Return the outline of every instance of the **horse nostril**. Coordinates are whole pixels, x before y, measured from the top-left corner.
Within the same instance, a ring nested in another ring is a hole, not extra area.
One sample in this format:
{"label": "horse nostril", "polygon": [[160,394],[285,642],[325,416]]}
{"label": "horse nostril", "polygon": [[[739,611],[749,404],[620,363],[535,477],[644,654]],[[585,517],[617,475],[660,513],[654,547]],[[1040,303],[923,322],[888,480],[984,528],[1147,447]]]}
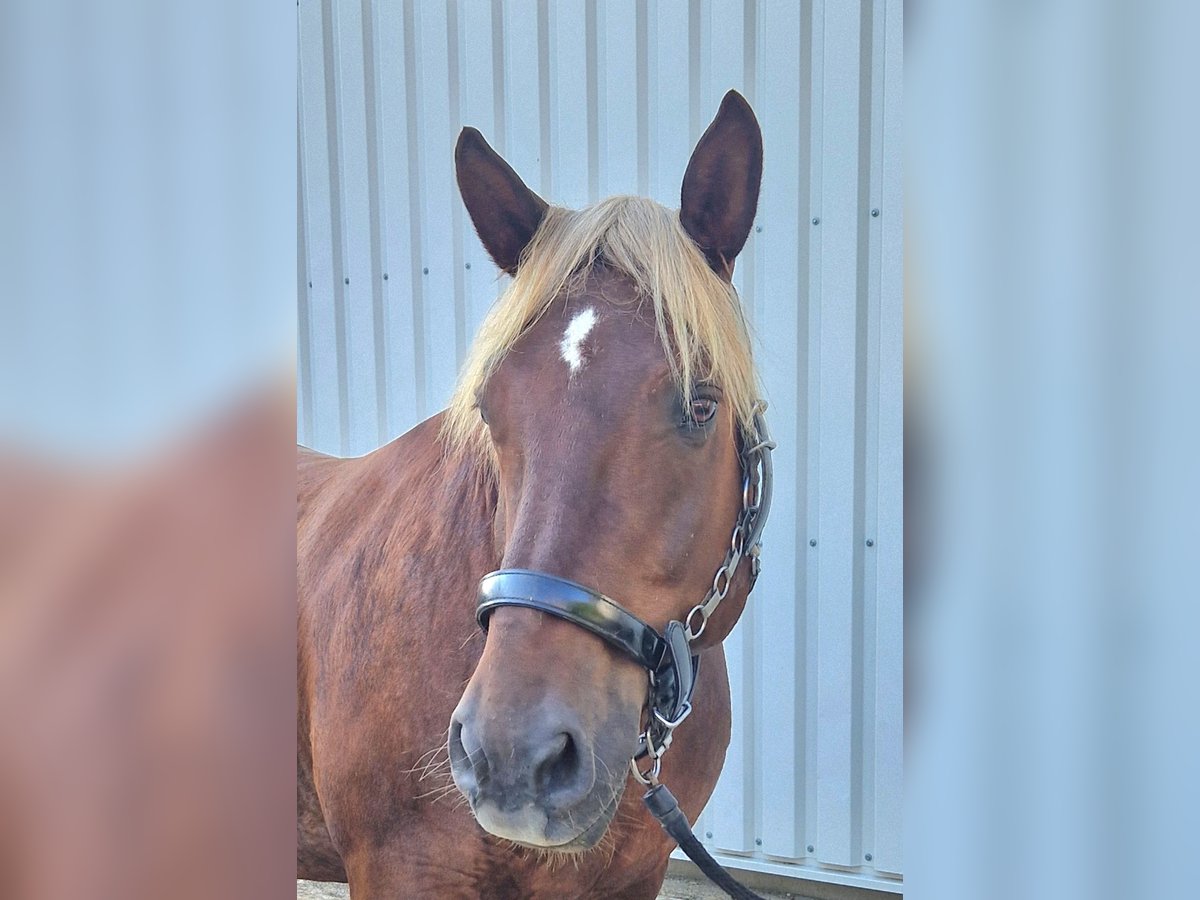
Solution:
{"label": "horse nostril", "polygon": [[475,740],[472,732],[456,717],[452,719],[448,737],[448,752],[453,780],[465,791],[474,790],[486,772],[487,761],[481,745]]}
{"label": "horse nostril", "polygon": [[580,800],[590,789],[594,781],[590,768],[586,763],[579,739],[569,732],[561,732],[544,744],[534,767],[537,794],[555,806],[569,806]]}
{"label": "horse nostril", "polygon": [[457,768],[466,763],[467,757],[465,750],[462,745],[461,734],[462,736],[462,724],[456,719],[451,722],[448,739],[448,752],[452,767]]}
{"label": "horse nostril", "polygon": [[575,771],[578,754],[574,739],[567,733],[561,733],[548,746],[542,762],[538,767],[538,775],[546,787],[568,780]]}

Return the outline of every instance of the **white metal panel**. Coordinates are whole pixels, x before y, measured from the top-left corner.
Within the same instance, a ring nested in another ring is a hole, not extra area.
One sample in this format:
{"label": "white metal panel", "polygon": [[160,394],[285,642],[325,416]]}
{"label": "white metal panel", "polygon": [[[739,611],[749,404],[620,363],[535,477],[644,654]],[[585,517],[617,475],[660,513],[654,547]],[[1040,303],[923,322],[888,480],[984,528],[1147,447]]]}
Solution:
{"label": "white metal panel", "polygon": [[[797,99],[809,93],[801,7],[797,4],[775,4],[759,10],[761,77],[755,101],[767,146],[757,234],[759,295],[771,327],[759,330],[758,359],[772,407],[767,411],[778,447],[775,456],[776,487],[770,534],[764,549],[769,561],[778,553],[795,561],[795,548],[806,541],[802,512],[806,506],[804,413],[801,407],[805,377],[801,339],[805,318],[803,305],[809,234],[802,211],[808,207],[808,115]],[[761,660],[763,671],[787,691],[787,701],[770,706],[771,736],[761,742],[760,777],[764,792],[761,814],[762,853],[781,858],[804,857],[804,655],[803,604],[796,601],[798,579],[803,585],[805,556],[801,554],[797,564],[772,563],[763,569],[753,602],[757,610],[760,598],[770,598],[770,631],[762,635]]]}
{"label": "white metal panel", "polygon": [[385,440],[404,430],[405,424],[419,420],[418,390],[423,388],[422,350],[417,335],[418,318],[415,305],[419,296],[413,285],[420,283],[420,217],[410,216],[418,175],[410,146],[410,106],[415,103],[414,56],[407,51],[409,30],[404,9],[398,4],[380,4],[374,11],[376,42],[378,49],[378,107],[380,119],[376,124],[379,148],[381,222],[383,231],[380,263],[384,330],[383,341],[386,403]]}
{"label": "white metal panel", "polygon": [[[749,603],[739,626],[725,642],[732,700],[739,713],[734,714],[730,744],[723,775],[707,807],[703,823],[706,837],[716,849],[740,853],[753,852],[761,838],[756,827],[757,777],[762,768],[755,765],[759,740],[757,691],[759,680],[755,664],[758,606]],[[688,57],[679,34],[699,39],[701,50],[694,60],[699,66],[686,81],[682,76],[686,69],[663,75],[689,88],[697,103],[699,133],[692,137],[687,105],[676,99],[680,115],[676,127],[675,152],[659,178],[672,186],[658,200],[672,206],[678,205],[680,181],[695,143],[713,115],[725,92],[732,87],[750,98],[753,94],[753,82],[745,82],[742,52],[742,4],[733,0],[708,0],[691,8],[697,28],[695,32],[680,30],[688,23],[678,22],[662,39],[679,46],[677,53],[686,61]],[[752,234],[735,267],[735,282],[750,320],[754,320],[753,297],[745,291],[748,272],[753,270],[757,235]],[[682,3],[673,5],[681,18],[685,10]]]}
{"label": "white metal panel", "polygon": [[640,159],[641,99],[644,95],[644,60],[642,51],[644,36],[639,37],[635,26],[642,15],[635,0],[614,0],[596,5],[598,69],[604,74],[598,84],[598,199],[613,195],[644,192]]}
{"label": "white metal panel", "polygon": [[416,115],[409,124],[417,130],[422,224],[421,266],[426,384],[423,401],[426,416],[438,411],[452,390],[458,367],[456,327],[461,318],[461,304],[457,297],[455,278],[459,265],[455,228],[459,205],[454,178],[452,148],[458,129],[458,111],[451,108],[452,90],[457,88],[457,72],[450,78],[449,46],[453,37],[448,33],[447,4],[418,2],[415,6],[415,31],[419,96]]}
{"label": "white metal panel", "polygon": [[367,108],[374,100],[373,48],[365,47],[361,4],[350,2],[338,3],[332,17],[335,69],[336,134],[341,196],[342,309],[348,433],[346,437],[347,452],[355,455],[367,452],[387,438],[380,434],[382,372],[376,370],[376,336],[382,330],[375,318],[378,271],[371,251],[377,225],[374,207],[378,197],[375,162],[374,134],[375,110]]}
{"label": "white metal panel", "polygon": [[[476,3],[471,6],[467,15],[460,14],[458,20],[460,40],[459,65],[460,73],[459,104],[462,123],[472,125],[491,139],[497,139],[499,123],[502,119],[502,93],[505,79],[496,73],[502,62],[502,52],[495,39],[495,29],[499,27],[499,19],[493,16],[494,7],[487,3]],[[465,324],[463,330],[468,343],[477,330],[484,316],[497,296],[501,285],[496,269],[478,241],[469,222],[464,219],[461,232]],[[454,207],[461,215],[465,213],[459,202]]]}
{"label": "white metal panel", "polygon": [[822,224],[825,96],[822,88],[825,51],[824,0],[814,0],[808,25],[811,60],[809,91],[811,133],[808,148],[811,155],[809,170],[809,256],[807,260],[808,288],[805,298],[803,342],[798,339],[797,349],[803,347],[807,355],[802,392],[803,410],[797,410],[798,427],[805,432],[804,482],[806,486],[805,527],[797,546],[797,556],[804,555],[804,653],[805,684],[803,703],[805,726],[804,763],[806,775],[804,812],[805,858],[808,863],[819,866],[817,851],[818,812],[817,793],[820,776],[818,748],[818,615],[820,610],[819,525],[820,505],[818,491],[821,471],[818,444],[821,432],[820,401],[820,351],[822,268],[825,229]]}
{"label": "white metal panel", "polygon": [[883,25],[880,93],[884,96],[879,147],[876,157],[881,171],[879,206],[881,213],[880,254],[879,393],[878,416],[877,501],[874,527],[876,546],[876,648],[874,821],[873,864],[877,870],[898,875],[902,872],[903,822],[903,453],[903,194],[902,147],[903,0],[887,0]]}
{"label": "white metal panel", "polygon": [[308,360],[307,382],[302,389],[313,409],[300,440],[336,453],[345,451],[339,426],[341,403],[341,381],[334,283],[333,190],[329,152],[327,109],[327,85],[332,84],[332,74],[326,71],[325,39],[328,29],[322,21],[324,10],[319,3],[302,3],[299,8],[299,139],[304,218],[301,230],[308,269],[306,281],[301,283],[308,292],[307,310],[302,303],[300,313],[308,312],[308,344],[301,354]]}
{"label": "white metal panel", "polygon": [[689,92],[692,88],[694,75],[690,77],[687,43],[679,38],[688,34],[688,10],[686,4],[664,0],[649,0],[647,11],[648,24],[647,99],[648,103],[649,181],[646,194],[661,203],[678,207],[681,181],[692,147],[689,131]]}
{"label": "white metal panel", "polygon": [[[547,192],[557,204],[577,208],[588,204],[589,160],[590,148],[586,18],[585,0],[559,0],[550,6],[548,13],[550,60],[553,74],[549,79],[549,138],[550,160]],[[588,177],[580,178],[580,173],[586,173]]]}
{"label": "white metal panel", "polygon": [[547,195],[548,166],[542,166],[544,132],[550,127],[541,114],[543,92],[547,84],[547,74],[544,70],[542,23],[544,0],[502,3],[504,68],[504,110],[505,124],[501,143],[495,146],[531,188],[543,196]]}
{"label": "white metal panel", "polygon": [[765,167],[758,220],[734,276],[756,330],[756,347],[777,440],[777,493],[761,579],[742,622],[727,642],[734,707],[733,739],[720,783],[696,830],[727,865],[842,884],[898,891],[902,866],[901,356],[902,352],[901,3],[767,0],[452,0],[442,3],[300,0],[300,120],[302,281],[299,386],[301,442],[332,453],[359,453],[396,436],[445,404],[466,345],[503,284],[472,230],[454,184],[452,154],[459,127],[472,124],[551,202],[574,206],[616,193],[641,193],[675,206],[687,156],[726,90],[737,87],[751,101],[764,129]]}
{"label": "white metal panel", "polygon": [[859,154],[851,150],[859,145],[860,3],[846,1],[825,4],[823,26],[825,53],[821,90],[825,96],[822,158],[821,255],[822,290],[808,301],[820,309],[819,354],[818,531],[817,733],[815,739],[818,756],[816,853],[821,862],[842,866],[858,865],[859,836],[853,818],[861,798],[856,773],[862,762],[854,731],[862,713],[854,683],[862,649],[856,638],[861,622],[854,597],[861,564],[858,523],[856,406],[860,403],[858,334],[861,297],[859,278]]}

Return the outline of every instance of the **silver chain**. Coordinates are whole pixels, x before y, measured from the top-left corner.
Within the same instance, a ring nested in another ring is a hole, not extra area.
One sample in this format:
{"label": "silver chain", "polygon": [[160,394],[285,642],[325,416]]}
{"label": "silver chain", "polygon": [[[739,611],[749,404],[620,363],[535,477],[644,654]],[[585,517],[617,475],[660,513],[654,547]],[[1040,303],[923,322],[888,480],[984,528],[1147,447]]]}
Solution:
{"label": "silver chain", "polygon": [[[684,621],[685,635],[689,644],[701,636],[710,617],[728,593],[739,565],[745,555],[751,558],[751,585],[758,575],[760,566],[761,533],[769,507],[770,452],[776,445],[769,437],[763,417],[767,404],[760,399],[753,410],[754,433],[745,435],[740,455],[743,474],[742,507],[732,533],[729,549],[713,580],[712,587],[703,600],[691,608]],[[657,786],[664,752],[670,747],[674,729],[686,718],[686,713],[672,724],[659,719],[667,728],[663,740],[657,744],[653,740],[653,724],[656,713],[652,703],[650,723],[642,735],[651,764],[647,771],[640,770],[635,759],[630,764],[632,773],[637,780],[647,786]],[[653,672],[650,685],[653,691]]]}
{"label": "silver chain", "polygon": [[[690,643],[699,638],[704,631],[708,620],[720,603],[727,595],[743,556],[748,555],[752,558],[752,578],[756,578],[759,570],[761,545],[758,539],[762,529],[755,528],[764,500],[764,476],[770,463],[766,456],[775,446],[766,433],[762,415],[766,408],[765,401],[759,401],[754,410],[756,431],[745,438],[750,443],[741,450],[743,476],[742,508],[732,534],[730,548],[716,573],[710,590],[703,600],[691,609],[684,621],[686,637]],[[753,530],[756,536],[747,549],[747,537]]]}

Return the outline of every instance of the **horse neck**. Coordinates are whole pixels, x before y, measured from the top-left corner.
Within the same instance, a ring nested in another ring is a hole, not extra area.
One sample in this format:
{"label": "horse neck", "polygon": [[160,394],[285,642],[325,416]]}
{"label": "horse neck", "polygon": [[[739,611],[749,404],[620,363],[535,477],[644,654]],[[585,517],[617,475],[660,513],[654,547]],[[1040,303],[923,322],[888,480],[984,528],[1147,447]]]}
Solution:
{"label": "horse neck", "polygon": [[482,575],[499,565],[499,553],[495,545],[493,526],[497,505],[497,488],[489,467],[467,452],[453,453],[447,450],[439,435],[444,414],[438,414],[368,457],[371,467],[377,467],[392,496],[387,514],[404,516],[405,528],[413,530],[412,547],[420,549],[421,559],[437,560],[435,577],[456,581],[463,576],[472,584],[471,599],[474,603],[473,586]]}

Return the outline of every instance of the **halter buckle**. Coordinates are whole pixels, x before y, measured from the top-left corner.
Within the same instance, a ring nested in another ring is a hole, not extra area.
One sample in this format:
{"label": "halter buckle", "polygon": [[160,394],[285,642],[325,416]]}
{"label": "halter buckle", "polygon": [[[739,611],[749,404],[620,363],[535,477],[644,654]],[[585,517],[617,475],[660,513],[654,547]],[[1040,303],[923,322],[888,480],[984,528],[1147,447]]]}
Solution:
{"label": "halter buckle", "polygon": [[[668,733],[676,728],[685,720],[692,711],[692,706],[689,702],[685,702],[680,711],[674,720],[669,720],[656,708],[652,710],[654,718],[668,730]],[[663,748],[665,751],[665,743]]]}

